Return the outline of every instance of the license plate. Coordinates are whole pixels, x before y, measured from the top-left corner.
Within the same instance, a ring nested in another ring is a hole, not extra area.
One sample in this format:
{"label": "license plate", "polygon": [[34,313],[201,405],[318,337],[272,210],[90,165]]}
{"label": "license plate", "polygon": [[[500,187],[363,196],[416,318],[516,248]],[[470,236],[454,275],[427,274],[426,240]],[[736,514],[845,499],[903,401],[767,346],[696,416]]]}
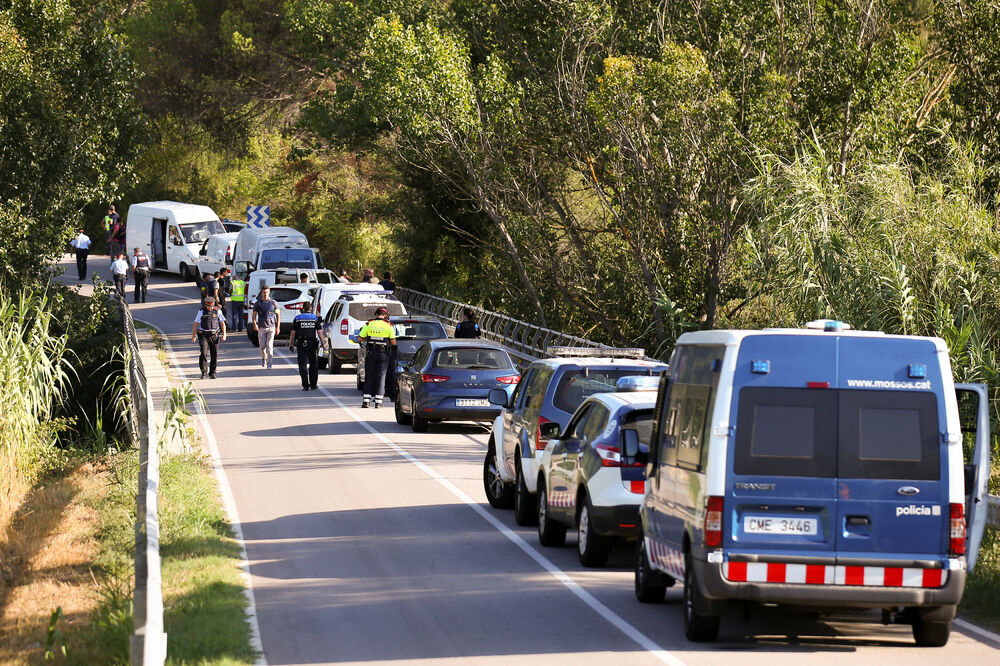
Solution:
{"label": "license plate", "polygon": [[792,518],[757,516],[744,516],[743,523],[744,533],[755,534],[800,535],[818,535],[818,520],[814,518]]}
{"label": "license plate", "polygon": [[490,404],[488,399],[456,399],[456,405],[459,407],[486,407]]}

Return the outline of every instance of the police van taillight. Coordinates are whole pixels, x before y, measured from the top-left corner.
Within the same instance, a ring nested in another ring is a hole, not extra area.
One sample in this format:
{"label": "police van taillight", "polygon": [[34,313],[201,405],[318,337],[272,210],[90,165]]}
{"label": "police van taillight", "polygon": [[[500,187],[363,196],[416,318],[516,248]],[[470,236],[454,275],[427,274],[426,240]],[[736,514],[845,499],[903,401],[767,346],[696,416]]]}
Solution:
{"label": "police van taillight", "polygon": [[719,496],[709,496],[707,500],[704,520],[703,539],[705,547],[716,547],[721,546],[722,542],[723,506],[723,497]]}
{"label": "police van taillight", "polygon": [[964,514],[964,505],[961,503],[951,503],[950,509],[949,553],[953,556],[959,556],[966,554],[966,524]]}
{"label": "police van taillight", "polygon": [[349,320],[345,318],[340,323],[340,335],[348,335],[349,331]]}

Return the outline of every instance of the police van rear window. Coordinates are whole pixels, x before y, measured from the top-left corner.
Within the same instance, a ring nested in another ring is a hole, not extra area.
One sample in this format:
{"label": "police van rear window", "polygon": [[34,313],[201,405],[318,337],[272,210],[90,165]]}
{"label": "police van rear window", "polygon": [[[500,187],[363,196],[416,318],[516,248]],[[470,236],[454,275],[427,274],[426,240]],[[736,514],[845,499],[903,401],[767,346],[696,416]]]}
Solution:
{"label": "police van rear window", "polygon": [[746,387],[740,393],[734,466],[735,473],[741,475],[791,476],[840,478],[933,480],[940,477],[936,395],[925,392],[834,390]]}
{"label": "police van rear window", "polygon": [[374,319],[376,310],[382,307],[387,308],[389,316],[397,316],[405,314],[402,304],[392,301],[381,303],[371,303],[351,302],[349,306],[349,316],[355,320],[364,321]]}

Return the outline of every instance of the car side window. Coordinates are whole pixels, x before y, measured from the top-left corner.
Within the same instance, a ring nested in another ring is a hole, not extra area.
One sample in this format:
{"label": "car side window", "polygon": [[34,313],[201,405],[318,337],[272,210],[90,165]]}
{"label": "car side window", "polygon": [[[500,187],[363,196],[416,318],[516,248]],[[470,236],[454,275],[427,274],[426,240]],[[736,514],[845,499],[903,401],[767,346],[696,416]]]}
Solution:
{"label": "car side window", "polygon": [[530,367],[521,378],[513,394],[510,404],[514,406],[515,409],[519,408],[523,399],[527,393],[527,386],[531,381],[536,370]]}
{"label": "car side window", "polygon": [[676,419],[678,423],[678,436],[676,440],[676,447],[677,465],[688,469],[699,470],[701,466],[701,454],[706,431],[706,421],[711,391],[711,386],[687,385],[681,410]]}
{"label": "car side window", "polygon": [[609,410],[603,404],[595,403],[592,407],[587,417],[586,421],[581,428],[583,437],[581,439],[587,442],[592,442],[598,438],[604,430],[608,423],[610,415]]}
{"label": "car side window", "polygon": [[416,353],[413,360],[413,369],[417,369],[421,368],[425,365],[430,354],[430,345],[425,344]]}
{"label": "car side window", "polygon": [[551,370],[544,368],[537,368],[530,383],[530,386],[525,397],[524,408],[532,410],[539,410],[542,405],[551,374]]}
{"label": "car side window", "polygon": [[582,438],[582,432],[586,422],[587,417],[591,410],[592,404],[585,405],[576,413],[567,426],[564,433],[564,437],[568,439],[578,439]]}

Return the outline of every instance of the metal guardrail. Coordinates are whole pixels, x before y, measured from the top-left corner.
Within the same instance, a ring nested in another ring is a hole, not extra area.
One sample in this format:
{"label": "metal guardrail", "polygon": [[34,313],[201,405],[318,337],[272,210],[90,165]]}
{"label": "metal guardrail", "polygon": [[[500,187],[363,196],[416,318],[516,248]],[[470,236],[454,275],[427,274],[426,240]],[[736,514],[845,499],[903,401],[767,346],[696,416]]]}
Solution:
{"label": "metal guardrail", "polygon": [[163,611],[158,513],[159,455],[153,404],[139,352],[139,346],[133,319],[124,298],[117,297],[126,343],[127,382],[129,397],[129,427],[132,443],[139,451],[138,491],[136,497],[135,550],[135,587],[133,597],[133,633],[130,640],[130,663],[134,666],[162,666],[166,657],[166,635],[163,630]]}

